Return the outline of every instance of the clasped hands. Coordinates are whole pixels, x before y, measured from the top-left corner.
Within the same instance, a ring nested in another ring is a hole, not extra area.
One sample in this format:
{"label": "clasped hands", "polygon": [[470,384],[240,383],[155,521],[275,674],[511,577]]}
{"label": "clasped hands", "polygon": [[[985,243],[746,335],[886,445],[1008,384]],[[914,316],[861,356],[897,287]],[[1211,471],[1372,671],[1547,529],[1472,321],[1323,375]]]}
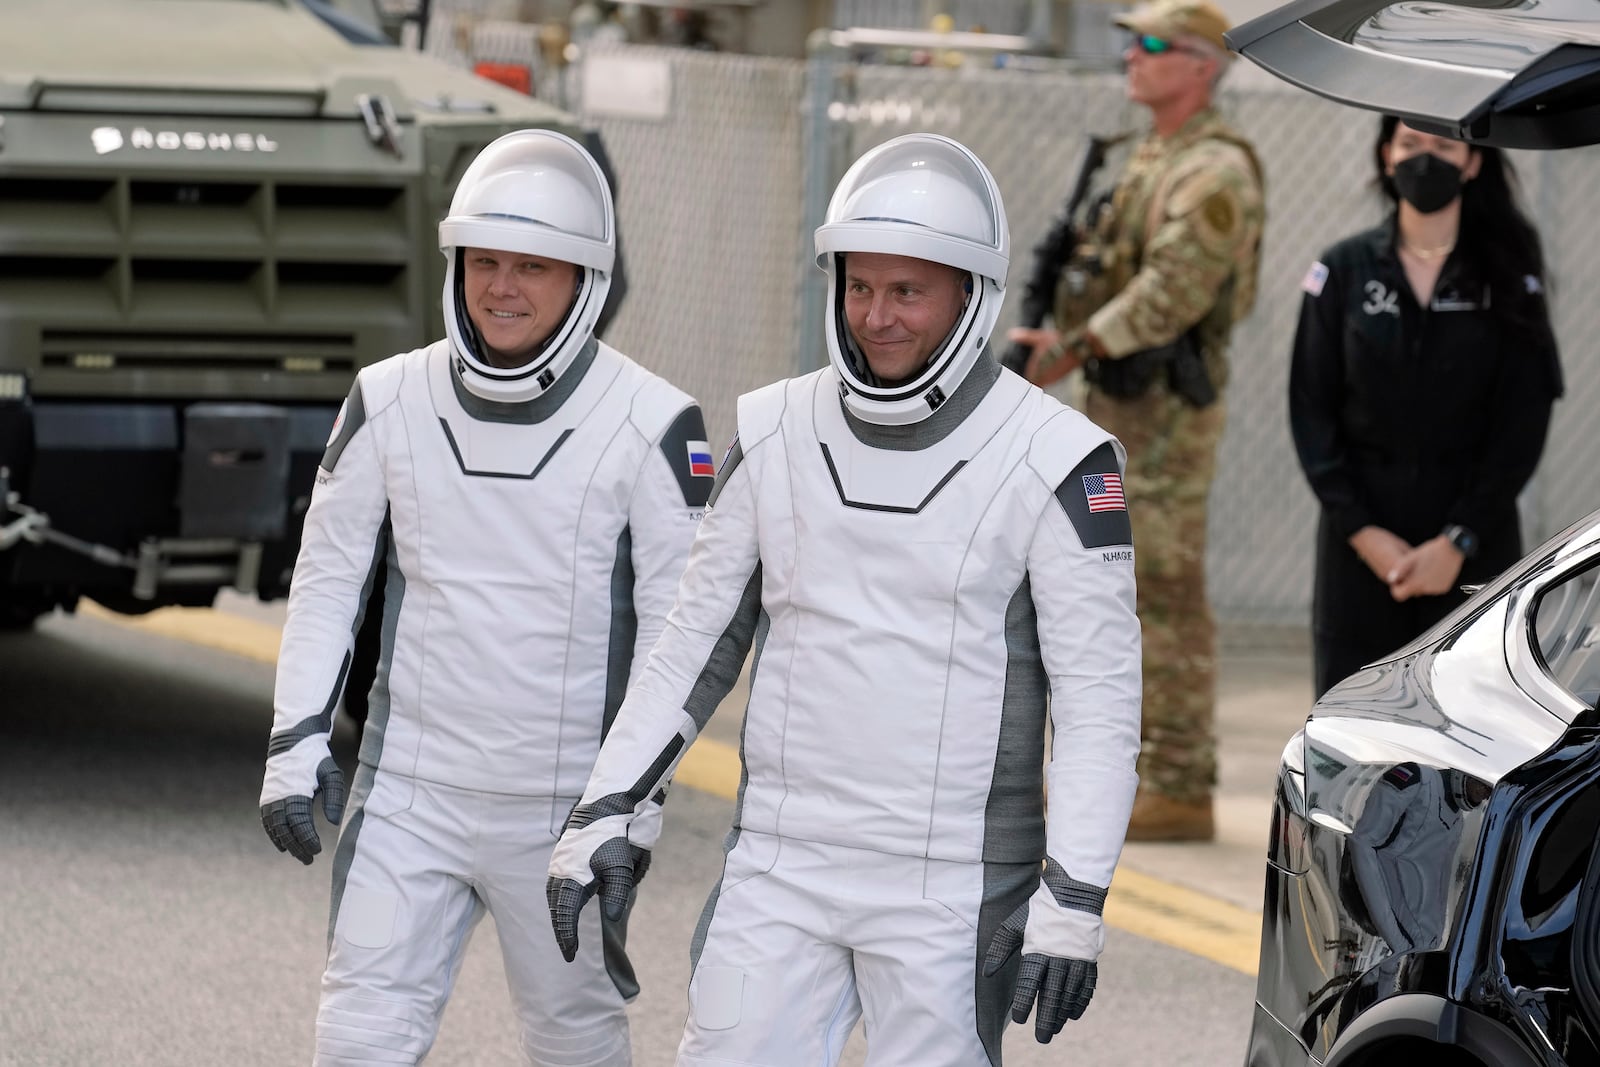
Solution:
{"label": "clasped hands", "polygon": [[1442,534],[1414,546],[1389,530],[1373,525],[1363,527],[1350,537],[1349,544],[1374,574],[1387,585],[1393,600],[1402,601],[1421,595],[1439,595],[1449,592],[1457,582],[1464,560],[1463,554]]}

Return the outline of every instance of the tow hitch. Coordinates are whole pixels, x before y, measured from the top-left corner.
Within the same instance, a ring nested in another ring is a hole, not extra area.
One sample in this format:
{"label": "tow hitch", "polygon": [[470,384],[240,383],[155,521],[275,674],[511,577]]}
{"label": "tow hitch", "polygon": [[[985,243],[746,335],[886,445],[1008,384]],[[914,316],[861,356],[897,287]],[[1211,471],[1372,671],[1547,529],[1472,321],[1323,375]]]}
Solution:
{"label": "tow hitch", "polygon": [[86,541],[53,528],[49,516],[21,502],[19,494],[10,489],[9,469],[0,468],[0,553],[23,542],[52,546],[87,557],[101,565],[134,571],[131,593],[138,600],[153,600],[162,585],[230,585],[247,594],[257,590],[263,546],[261,542],[219,538],[146,538],[132,555],[111,547]]}

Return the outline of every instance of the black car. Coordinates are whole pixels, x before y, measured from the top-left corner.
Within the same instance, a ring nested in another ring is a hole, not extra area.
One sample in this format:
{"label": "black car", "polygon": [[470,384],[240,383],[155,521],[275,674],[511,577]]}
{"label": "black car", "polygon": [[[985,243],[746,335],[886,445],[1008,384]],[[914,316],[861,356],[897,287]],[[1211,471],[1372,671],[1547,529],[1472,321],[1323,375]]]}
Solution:
{"label": "black car", "polygon": [[1547,542],[1414,643],[1329,690],[1285,750],[1278,781],[1268,861],[1257,1002],[1247,1061],[1250,1067],[1378,1065],[1414,1061],[1421,1067],[1550,1067],[1600,1064],[1600,716],[1600,511]]}
{"label": "black car", "polygon": [[[1257,1001],[1247,1059],[1248,1067],[1364,1067],[1409,1062],[1446,1067],[1587,1067],[1600,1064],[1600,715],[1600,511],[1545,543],[1415,642],[1330,689],[1285,750],[1278,781],[1268,861]],[[1489,146],[1556,149],[1600,142],[1600,6],[1589,0],[1301,0],[1230,31],[1229,45],[1276,75],[1339,102],[1398,115],[1414,127]]]}
{"label": "black car", "polygon": [[1232,48],[1276,75],[1326,97],[1359,107],[1397,114],[1413,127],[1475,143],[1510,148],[1563,148],[1600,142],[1600,12],[1593,0],[1299,0],[1229,31],[1227,38]]}

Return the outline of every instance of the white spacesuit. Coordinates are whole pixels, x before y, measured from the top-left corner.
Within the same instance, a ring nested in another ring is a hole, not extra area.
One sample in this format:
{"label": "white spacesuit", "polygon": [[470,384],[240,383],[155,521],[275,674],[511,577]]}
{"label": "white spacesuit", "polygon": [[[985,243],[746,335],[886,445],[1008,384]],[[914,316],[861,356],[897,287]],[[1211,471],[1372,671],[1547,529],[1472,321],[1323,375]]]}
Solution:
{"label": "white spacesuit", "polygon": [[[416,1063],[430,1047],[468,938],[486,908],[495,917],[526,1056],[536,1065],[625,1065],[631,1061],[624,1003],[637,989],[622,949],[621,930],[592,923],[581,969],[562,963],[549,928],[542,893],[550,849],[584,784],[630,675],[661,631],[713,479],[700,409],[691,398],[592,337],[612,266],[613,207],[599,167],[573,140],[546,131],[520,131],[485,148],[463,177],[439,236],[450,263],[443,295],[449,338],[363,369],[340,414],[320,468],[293,580],[277,675],[274,724],[262,796],[263,819],[276,844],[308,863],[320,847],[311,820],[311,798],[321,789],[329,818],[337,819],[344,788],[327,743],[369,581],[381,552],[388,560],[381,658],[346,821],[335,853],[330,949],[317,1023],[318,1064]],[[528,361],[513,368],[489,359],[460,277],[469,247],[576,264],[570,307]]]}
{"label": "white spacesuit", "polygon": [[[1007,1007],[1022,1020],[1038,997],[1037,1034],[1046,1041],[1087,1004],[1103,939],[1101,911],[1135,796],[1140,683],[1130,524],[1119,487],[1123,450],[1107,433],[995,363],[986,349],[1003,294],[1008,254],[1004,211],[992,178],[975,155],[944,137],[910,134],[871,151],[846,174],[816,235],[819,264],[830,273],[829,367],[740,398],[737,441],[724,462],[667,627],[630,692],[551,862],[551,914],[564,949],[582,942],[573,924],[589,894],[623,899],[636,820],[755,650],[742,747],[745,774],[722,877],[695,932],[689,1018],[679,1064],[833,1064],[857,1019],[866,1015],[870,1064],[962,1065],[997,1062]],[[860,251],[945,264],[967,273],[965,305],[947,337],[910,382],[882,382],[871,370],[844,315],[846,259]],[[1043,791],[1046,714],[1054,725],[1047,820]]]}

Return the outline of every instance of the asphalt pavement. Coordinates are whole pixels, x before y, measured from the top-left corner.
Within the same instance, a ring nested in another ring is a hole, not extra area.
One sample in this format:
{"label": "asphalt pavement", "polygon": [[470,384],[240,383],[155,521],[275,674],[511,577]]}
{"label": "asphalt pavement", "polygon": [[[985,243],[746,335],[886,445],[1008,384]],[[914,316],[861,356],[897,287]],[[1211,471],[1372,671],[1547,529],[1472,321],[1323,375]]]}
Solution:
{"label": "asphalt pavement", "polygon": [[[260,831],[257,807],[262,749],[269,726],[278,606],[250,606],[234,612],[161,611],[134,621],[87,610],[0,641],[0,961],[0,1066],[9,1067],[260,1065],[309,1062],[326,927],[327,865],[302,866],[272,850]],[[1004,1042],[1009,1067],[1120,1067],[1128,1063],[1218,1067],[1242,1062],[1251,1016],[1261,850],[1247,827],[1237,849],[1225,816],[1223,841],[1203,846],[1140,846],[1125,857],[1107,906],[1107,945],[1094,1007],[1050,1046],[1034,1042],[1030,1027],[1011,1027]],[[631,1011],[636,1067],[670,1067],[686,1009],[687,940],[720,863],[720,846],[732,809],[717,739],[706,738],[691,751],[711,753],[700,770],[709,789],[676,789],[656,861],[635,916],[628,949],[649,984]],[[521,1061],[492,922],[487,919],[469,948],[431,1063],[443,1067],[511,1067]],[[1254,643],[1224,660],[1224,737],[1236,736],[1233,692],[1263,693],[1269,680],[1295,687],[1294,665],[1272,669],[1284,651]],[[1256,702],[1290,718],[1286,728],[1258,721],[1259,753],[1236,763],[1224,745],[1225,793],[1244,769],[1269,782],[1277,751],[1299,717],[1293,693]],[[347,767],[354,754],[355,732],[340,724],[333,749]],[[840,1067],[862,1067],[864,1042],[857,1033]],[[737,712],[725,709],[717,729],[737,731]]]}
{"label": "asphalt pavement", "polygon": [[[1219,626],[1219,672],[1217,714],[1219,780],[1215,796],[1217,839],[1203,843],[1130,843],[1125,846],[1107,912],[1108,922],[1138,935],[1159,940],[1246,973],[1255,973],[1267,833],[1275,779],[1284,746],[1304,721],[1312,702],[1310,637],[1306,627],[1228,624]],[[264,604],[226,592],[212,611],[169,609],[133,620],[87,605],[84,610],[102,619],[270,662],[275,656],[284,603]],[[714,717],[677,776],[679,784],[731,799],[738,780],[737,749],[745,692],[742,681]]]}
{"label": "asphalt pavement", "polygon": [[1260,913],[1267,839],[1275,781],[1284,746],[1304,722],[1313,702],[1310,637],[1307,628],[1227,625],[1221,626],[1217,718],[1219,780],[1215,796],[1216,840],[1206,843],[1129,843],[1123,848],[1122,865]]}

